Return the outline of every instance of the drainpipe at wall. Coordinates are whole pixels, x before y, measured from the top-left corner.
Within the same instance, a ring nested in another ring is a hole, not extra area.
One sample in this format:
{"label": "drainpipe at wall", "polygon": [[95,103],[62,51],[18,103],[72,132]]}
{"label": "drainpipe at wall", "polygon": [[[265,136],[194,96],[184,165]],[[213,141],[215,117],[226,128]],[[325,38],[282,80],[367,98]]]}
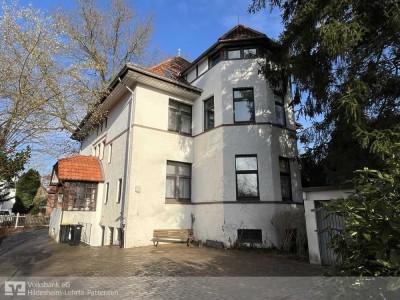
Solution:
{"label": "drainpipe at wall", "polygon": [[122,81],[120,77],[118,77],[119,82],[128,90],[131,94],[129,101],[129,107],[128,126],[127,137],[125,158],[126,164],[125,163],[124,173],[123,188],[124,194],[121,200],[120,221],[121,234],[122,244],[120,240],[120,247],[125,249],[126,241],[126,233],[127,229],[126,214],[125,212],[128,211],[129,197],[129,186],[131,170],[131,158],[132,142],[133,138],[131,138],[132,130],[132,123],[134,103],[134,92],[126,85]]}

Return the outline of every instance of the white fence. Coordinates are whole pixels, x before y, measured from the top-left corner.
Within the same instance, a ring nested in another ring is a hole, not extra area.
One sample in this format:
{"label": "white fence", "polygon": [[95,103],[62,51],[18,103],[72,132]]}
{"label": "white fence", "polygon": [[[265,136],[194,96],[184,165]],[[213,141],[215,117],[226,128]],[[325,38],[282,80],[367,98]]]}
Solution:
{"label": "white fence", "polygon": [[0,217],[0,228],[11,227],[24,227],[47,226],[49,225],[50,217],[48,216],[25,215],[23,215],[17,214],[12,216],[2,215]]}

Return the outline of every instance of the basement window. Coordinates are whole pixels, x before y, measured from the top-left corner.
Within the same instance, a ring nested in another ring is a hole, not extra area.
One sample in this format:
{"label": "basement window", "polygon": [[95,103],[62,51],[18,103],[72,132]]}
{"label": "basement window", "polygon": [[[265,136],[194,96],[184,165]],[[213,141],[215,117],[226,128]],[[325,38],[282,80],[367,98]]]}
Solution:
{"label": "basement window", "polygon": [[237,232],[237,238],[240,242],[249,243],[262,243],[262,230],[260,229],[238,229]]}

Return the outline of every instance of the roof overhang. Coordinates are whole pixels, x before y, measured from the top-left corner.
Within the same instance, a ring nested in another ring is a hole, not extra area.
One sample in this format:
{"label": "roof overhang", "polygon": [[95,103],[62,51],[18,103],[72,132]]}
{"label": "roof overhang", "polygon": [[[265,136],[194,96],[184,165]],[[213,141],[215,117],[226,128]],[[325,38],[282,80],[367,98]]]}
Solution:
{"label": "roof overhang", "polygon": [[269,38],[265,36],[243,38],[235,39],[219,40],[204,52],[189,65],[186,69],[181,72],[181,74],[184,74],[193,68],[199,62],[204,58],[208,56],[211,56],[222,48],[228,46],[242,45],[244,46],[247,44],[262,43],[272,51],[273,51],[279,47],[278,43]]}
{"label": "roof overhang", "polygon": [[71,156],[67,157],[57,160],[59,161],[54,165],[50,182],[50,186],[55,186],[61,184],[68,181],[91,182],[104,182],[104,176],[102,167],[101,163],[98,158],[92,156],[76,155]]}
{"label": "roof overhang", "polygon": [[[131,64],[127,64],[114,79],[109,86],[109,94],[98,101],[95,110],[102,112],[107,112],[114,104],[120,100],[120,96],[128,91],[126,86],[134,90],[135,85],[139,83],[153,87],[182,97],[189,100],[194,100],[202,93],[202,89],[190,85],[182,82],[164,77],[150,72],[140,67]],[[89,112],[72,135],[71,138],[77,140],[82,140],[91,128],[90,123],[93,113]]]}

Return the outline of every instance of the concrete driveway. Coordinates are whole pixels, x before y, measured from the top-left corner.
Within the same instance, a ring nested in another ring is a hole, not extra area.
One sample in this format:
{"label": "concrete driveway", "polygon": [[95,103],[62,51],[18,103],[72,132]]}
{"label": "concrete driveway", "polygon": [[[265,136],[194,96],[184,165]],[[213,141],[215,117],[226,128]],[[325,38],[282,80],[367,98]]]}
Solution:
{"label": "concrete driveway", "polygon": [[[47,236],[47,230],[38,230],[28,232],[16,233],[5,239],[0,246],[0,275],[4,281],[20,279],[29,280],[36,277],[63,280],[69,278],[76,283],[78,277],[81,284],[119,290],[119,296],[123,295],[127,298],[135,297],[157,299],[165,299],[170,297],[175,299],[202,298],[213,293],[221,293],[226,296],[231,294],[236,298],[249,298],[249,292],[260,297],[274,299],[302,299],[302,292],[305,299],[309,299],[309,295],[305,295],[309,288],[310,282],[325,272],[324,268],[276,254],[261,254],[244,251],[189,247],[184,244],[165,244],[156,248],[152,246],[127,249],[121,249],[117,247],[91,247],[83,245],[75,246],[57,243]],[[147,285],[146,289],[140,288]]]}

